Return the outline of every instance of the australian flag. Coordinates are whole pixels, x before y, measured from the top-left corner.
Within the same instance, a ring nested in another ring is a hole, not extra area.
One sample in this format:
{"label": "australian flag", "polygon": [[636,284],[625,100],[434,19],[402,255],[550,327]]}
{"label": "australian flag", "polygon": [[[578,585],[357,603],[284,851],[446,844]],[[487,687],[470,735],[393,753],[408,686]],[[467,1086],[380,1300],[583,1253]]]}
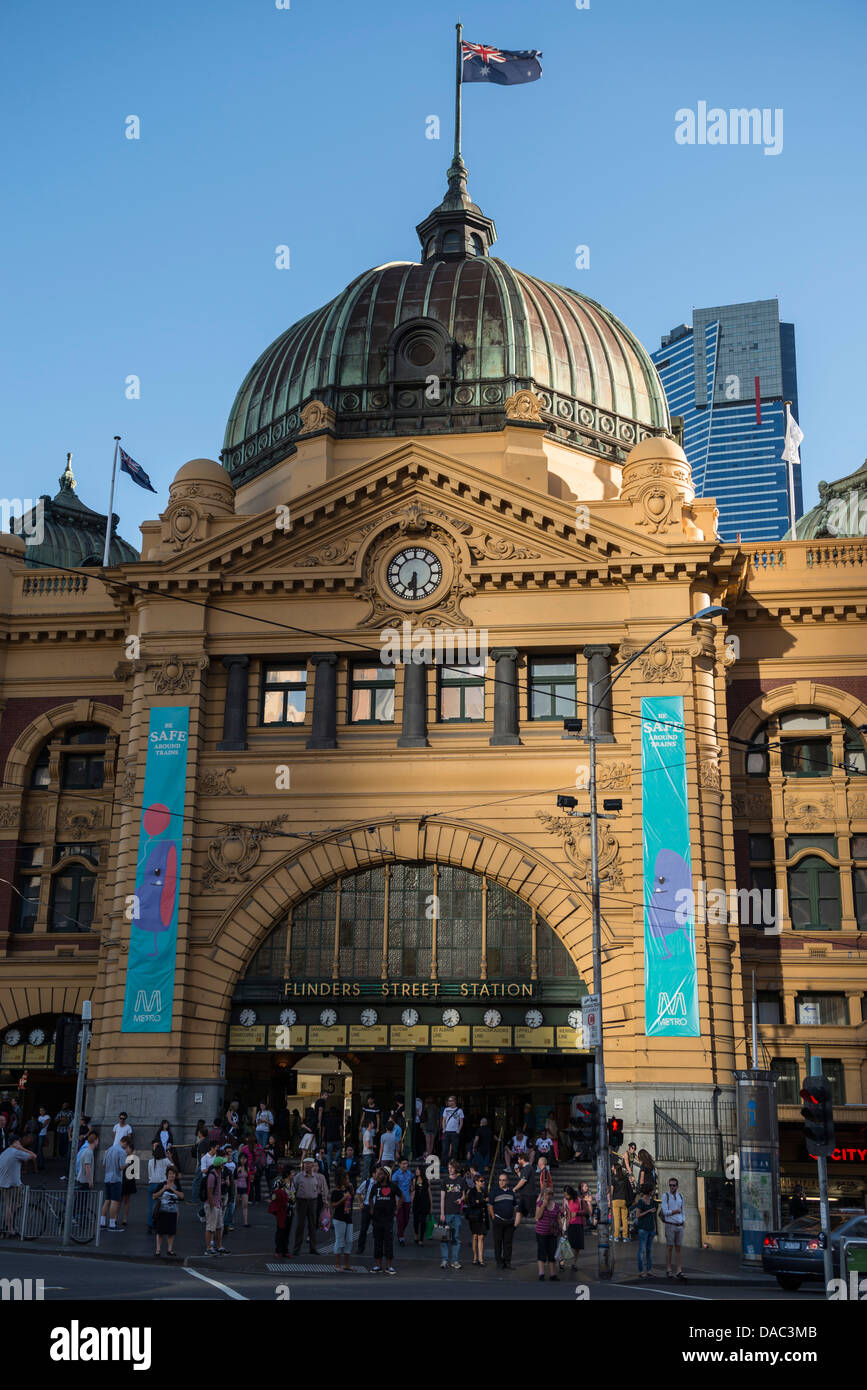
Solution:
{"label": "australian flag", "polygon": [[157,490],[152,486],[151,481],[144,469],[120,447],[119,452],[121,464],[121,471],[126,473],[141,487],[155,493]]}
{"label": "australian flag", "polygon": [[486,82],[498,85],[517,85],[537,80],[542,76],[541,52],[537,50],[515,51],[503,50],[482,44],[462,42],[462,82]]}

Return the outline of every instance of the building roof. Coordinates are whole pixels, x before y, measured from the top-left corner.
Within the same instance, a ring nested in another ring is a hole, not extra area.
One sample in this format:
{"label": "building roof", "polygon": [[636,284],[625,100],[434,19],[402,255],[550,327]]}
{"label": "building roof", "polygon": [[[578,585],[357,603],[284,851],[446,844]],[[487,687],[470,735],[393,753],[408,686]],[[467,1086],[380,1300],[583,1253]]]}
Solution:
{"label": "building roof", "polygon": [[[86,506],[76,494],[77,485],[71,466],[71,455],[67,455],[66,467],[59,480],[60,489],[53,499],[46,494],[39,499],[42,509],[42,539],[39,543],[27,542],[25,562],[28,566],[43,569],[55,566],[73,568],[90,564],[101,565],[104,545],[106,515],[97,513]],[[118,516],[113,514],[109,564],[136,562],[140,557],[136,549],[117,534]],[[39,512],[35,508],[24,519],[24,538],[37,535],[40,524]]]}

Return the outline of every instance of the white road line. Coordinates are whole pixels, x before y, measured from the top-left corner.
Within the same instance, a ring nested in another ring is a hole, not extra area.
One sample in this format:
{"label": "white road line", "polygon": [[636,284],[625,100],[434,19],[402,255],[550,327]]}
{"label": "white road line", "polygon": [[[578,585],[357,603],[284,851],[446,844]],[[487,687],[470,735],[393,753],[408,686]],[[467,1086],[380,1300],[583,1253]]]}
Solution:
{"label": "white road line", "polygon": [[671,1296],[688,1299],[696,1301],[714,1301],[705,1296],[689,1295],[675,1292],[664,1288],[644,1287],[640,1285],[630,1285],[629,1288],[641,1292],[655,1293],[666,1296]]}
{"label": "white road line", "polygon": [[213,1286],[233,1299],[243,1301],[250,1301],[247,1297],[225,1284],[210,1278],[197,1270],[187,1266],[180,1266],[185,1272]]}

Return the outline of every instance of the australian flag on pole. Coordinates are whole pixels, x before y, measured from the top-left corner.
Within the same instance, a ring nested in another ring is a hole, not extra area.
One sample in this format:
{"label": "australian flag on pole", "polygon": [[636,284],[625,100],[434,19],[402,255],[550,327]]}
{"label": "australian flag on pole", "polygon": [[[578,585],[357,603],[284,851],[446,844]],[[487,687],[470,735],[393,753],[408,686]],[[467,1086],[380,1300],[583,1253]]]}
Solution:
{"label": "australian flag on pole", "polygon": [[498,85],[517,85],[537,80],[542,76],[541,52],[537,50],[515,51],[503,50],[482,44],[462,42],[462,82],[486,82]]}
{"label": "australian flag on pole", "polygon": [[156,493],[145,470],[120,447],[119,451],[121,471],[126,473],[141,487],[152,492]]}

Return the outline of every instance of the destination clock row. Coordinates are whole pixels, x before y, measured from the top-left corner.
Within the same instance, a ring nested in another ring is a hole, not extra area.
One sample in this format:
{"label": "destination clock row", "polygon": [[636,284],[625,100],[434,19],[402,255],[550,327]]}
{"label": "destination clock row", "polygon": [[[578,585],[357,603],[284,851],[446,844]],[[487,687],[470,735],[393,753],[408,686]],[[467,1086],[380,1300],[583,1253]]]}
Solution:
{"label": "destination clock row", "polygon": [[[447,1028],[456,1028],[462,1023],[462,1015],[458,1008],[451,1006],[443,1008],[441,1015],[442,1025]],[[340,1020],[337,1008],[328,1005],[319,1012],[319,1024],[324,1027],[335,1027]],[[544,1014],[537,1008],[529,1008],[524,1015],[524,1026],[529,1029],[541,1028],[545,1022]],[[380,1015],[376,1008],[369,1006],[362,1009],[359,1015],[361,1026],[371,1028],[380,1024]],[[483,1014],[484,1025],[492,1029],[500,1027],[504,1020],[500,1010],[490,1006]],[[412,1028],[419,1024],[420,1013],[415,1007],[406,1007],[401,1014],[401,1022],[404,1027]],[[247,1007],[240,1010],[239,1023],[244,1029],[256,1026],[258,1016],[254,1009]],[[291,1008],[284,1008],[279,1015],[279,1024],[291,1027],[297,1023],[297,1012]],[[576,1008],[569,1012],[567,1022],[572,1030],[580,1030],[582,1023],[582,1011]]]}

